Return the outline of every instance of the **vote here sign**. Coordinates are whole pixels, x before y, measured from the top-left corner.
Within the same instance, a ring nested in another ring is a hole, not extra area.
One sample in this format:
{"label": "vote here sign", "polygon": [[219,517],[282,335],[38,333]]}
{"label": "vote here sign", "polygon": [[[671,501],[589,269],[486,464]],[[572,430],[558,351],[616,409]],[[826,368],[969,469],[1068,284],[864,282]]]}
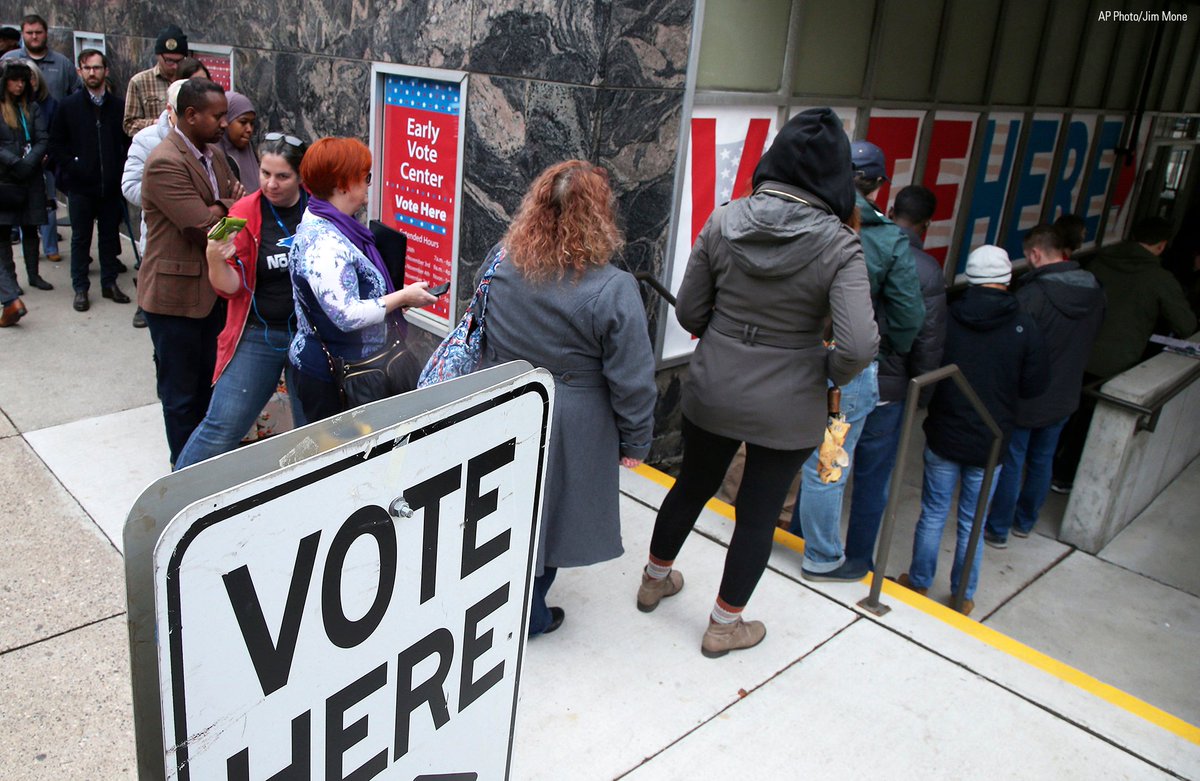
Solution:
{"label": "vote here sign", "polygon": [[[462,83],[407,75],[387,74],[383,78],[381,218],[384,223],[406,234],[408,241],[404,284],[427,280],[433,286],[453,279],[454,242],[458,204],[460,129],[462,118]],[[448,323],[452,296],[443,296],[426,311]]]}
{"label": "vote here sign", "polygon": [[524,381],[487,390],[191,505],[170,523],[154,549],[155,600],[166,775],[178,779],[507,779],[538,523],[543,469],[553,387],[542,371]]}

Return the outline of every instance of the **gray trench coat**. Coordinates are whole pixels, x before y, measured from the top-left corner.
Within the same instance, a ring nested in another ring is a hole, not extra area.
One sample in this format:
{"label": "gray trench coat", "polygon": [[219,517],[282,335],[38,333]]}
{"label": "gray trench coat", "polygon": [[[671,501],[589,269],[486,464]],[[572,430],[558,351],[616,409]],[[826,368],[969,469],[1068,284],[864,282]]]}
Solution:
{"label": "gray trench coat", "polygon": [[487,298],[484,366],[522,359],[552,372],[555,380],[555,400],[544,494],[538,568],[583,566],[618,557],[623,553],[620,531],[618,474],[620,456],[642,459],[650,452],[656,396],[653,358],[643,306],[634,277],[611,266],[592,267],[577,280],[571,272],[563,279],[531,284],[509,260],[498,265]]}

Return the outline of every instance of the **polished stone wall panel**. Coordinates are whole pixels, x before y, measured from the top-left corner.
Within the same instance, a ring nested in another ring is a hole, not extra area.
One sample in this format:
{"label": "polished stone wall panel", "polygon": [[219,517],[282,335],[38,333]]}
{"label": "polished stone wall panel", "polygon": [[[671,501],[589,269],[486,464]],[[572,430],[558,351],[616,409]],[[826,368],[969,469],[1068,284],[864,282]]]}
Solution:
{"label": "polished stone wall panel", "polygon": [[668,89],[682,89],[685,84],[693,15],[693,3],[689,0],[613,0],[603,78],[604,87],[654,87]]}
{"label": "polished stone wall panel", "polygon": [[[282,130],[311,140],[326,135],[352,135],[368,141],[371,61],[468,72],[457,312],[461,312],[488,249],[502,237],[533,178],[549,164],[573,157],[593,161],[609,171],[627,244],[616,264],[628,269],[662,274],[673,205],[674,184],[694,0],[272,0],[258,4],[220,0],[183,6],[136,0],[45,0],[37,9],[51,20],[54,46],[70,52],[72,29],[106,33],[114,83],[123,95],[130,76],[152,64],[154,37],[167,23],[179,23],[192,41],[234,46],[237,88],[255,102],[261,130]],[[659,372],[658,435],[651,458],[668,461],[678,452],[678,392],[682,369]],[[642,289],[652,334],[664,310],[654,292]],[[28,6],[0,0],[0,19],[18,20]],[[423,354],[439,340],[416,329],[412,344]]]}
{"label": "polished stone wall panel", "polygon": [[557,0],[521,0],[494,3],[481,0],[477,3],[470,58],[472,71],[498,75],[589,85],[600,84],[609,15],[609,0],[580,0],[576,2],[561,2]]}
{"label": "polished stone wall panel", "polygon": [[250,50],[237,50],[236,72],[238,90],[249,97],[258,110],[260,127],[267,130],[282,130],[310,141],[325,136],[355,136],[367,142],[369,138],[369,84],[370,64],[362,61],[321,57],[291,53],[273,53]]}

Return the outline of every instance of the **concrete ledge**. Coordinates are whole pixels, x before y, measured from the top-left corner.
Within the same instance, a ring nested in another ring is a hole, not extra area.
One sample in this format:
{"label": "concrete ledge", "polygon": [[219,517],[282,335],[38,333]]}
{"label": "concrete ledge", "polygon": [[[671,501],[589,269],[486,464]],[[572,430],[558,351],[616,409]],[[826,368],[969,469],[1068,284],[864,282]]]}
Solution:
{"label": "concrete ledge", "polygon": [[[1097,553],[1115,537],[1167,487],[1200,452],[1200,417],[1194,413],[1200,405],[1200,379],[1195,379],[1161,408],[1154,431],[1138,430],[1143,414],[1099,399],[1060,532],[1060,539],[1090,553]],[[1197,375],[1197,359],[1164,352],[1113,378],[1101,388],[1104,393],[1137,405],[1150,406],[1175,386]]]}

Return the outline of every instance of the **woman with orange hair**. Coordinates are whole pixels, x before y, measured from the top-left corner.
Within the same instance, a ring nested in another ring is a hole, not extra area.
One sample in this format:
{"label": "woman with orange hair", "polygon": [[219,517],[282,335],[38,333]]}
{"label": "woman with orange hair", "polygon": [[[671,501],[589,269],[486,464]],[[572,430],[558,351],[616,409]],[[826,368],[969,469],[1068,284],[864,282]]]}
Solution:
{"label": "woman with orange hair", "polygon": [[634,468],[647,455],[651,444],[656,393],[654,366],[644,308],[633,276],[608,263],[624,242],[614,219],[614,201],[605,170],[575,159],[549,167],[535,179],[506,235],[484,263],[486,269],[500,252],[505,253],[489,285],[484,366],[522,359],[551,371],[555,380],[555,399],[535,582],[529,627],[530,636],[556,631],[564,619],[564,610],[546,605],[546,596],[559,567],[580,567],[621,556],[618,465]]}
{"label": "woman with orange hair", "polygon": [[[335,360],[355,361],[371,355],[407,333],[403,310],[426,306],[436,301],[422,281],[396,290],[370,231],[353,216],[367,204],[372,164],[370,150],[358,139],[326,137],[314,142],[300,164],[300,177],[312,195],[291,245],[289,264],[296,302],[297,325],[288,356],[297,369],[295,390],[306,420],[312,423],[344,410],[345,405],[332,373]],[[420,365],[412,359],[411,386],[415,388]]]}

